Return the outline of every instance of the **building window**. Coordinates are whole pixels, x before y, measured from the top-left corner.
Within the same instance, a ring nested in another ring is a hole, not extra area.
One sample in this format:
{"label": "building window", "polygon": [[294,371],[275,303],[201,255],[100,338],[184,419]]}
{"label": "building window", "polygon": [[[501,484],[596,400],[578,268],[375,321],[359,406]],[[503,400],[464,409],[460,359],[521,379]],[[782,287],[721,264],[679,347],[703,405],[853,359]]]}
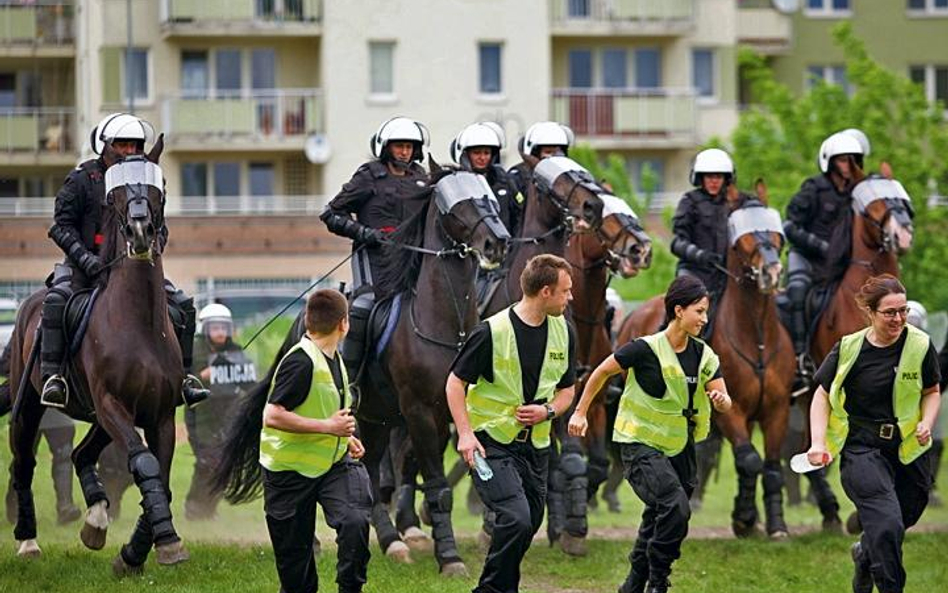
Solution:
{"label": "building window", "polygon": [[570,88],[590,88],[593,86],[592,81],[592,52],[589,50],[571,50],[568,54],[568,76]]}
{"label": "building window", "polygon": [[207,180],[207,163],[201,162],[186,162],[181,164],[182,196],[187,197],[204,197],[208,195]]}
{"label": "building window", "polygon": [[479,48],[479,91],[483,94],[500,94],[502,91],[502,45],[497,43],[480,43]]}
{"label": "building window", "polygon": [[694,49],[692,52],[692,82],[696,95],[703,98],[712,98],[716,96],[715,81],[716,76],[713,50],[707,49]]}
{"label": "building window", "polygon": [[944,16],[948,16],[948,0],[907,0],[906,7],[910,16],[924,16],[929,15]]}
{"label": "building window", "polygon": [[806,89],[812,89],[819,81],[823,81],[829,84],[834,84],[843,87],[846,93],[852,95],[852,89],[848,83],[845,66],[837,65],[812,65],[807,67],[806,80]]}
{"label": "building window", "polygon": [[922,65],[914,65],[909,67],[909,76],[912,82],[921,85],[929,102],[941,101],[944,108],[948,108],[948,66]]}
{"label": "building window", "polygon": [[374,95],[389,95],[394,94],[394,56],[395,42],[369,42],[370,61],[370,93]]}
{"label": "building window", "polygon": [[213,169],[214,173],[214,195],[219,197],[240,195],[240,162],[216,162]]}
{"label": "building window", "polygon": [[130,50],[122,49],[123,81],[121,90],[123,101],[129,101],[130,95],[132,100],[140,102],[148,102],[150,98],[149,91],[148,49],[134,48]]}
{"label": "building window", "polygon": [[209,85],[208,56],[208,51],[183,51],[181,59],[181,88],[183,98],[206,99]]}
{"label": "building window", "polygon": [[664,191],[665,162],[662,158],[639,157],[634,157],[629,160],[628,164],[630,172],[630,176],[635,192],[641,194],[650,194]]}
{"label": "building window", "polygon": [[275,180],[274,167],[272,163],[257,163],[251,162],[249,165],[249,191],[251,198],[251,203],[250,205],[252,210],[267,210],[271,208],[273,204],[274,188]]}
{"label": "building window", "polygon": [[0,108],[11,108],[16,107],[17,103],[16,96],[16,75],[12,73],[0,73]]}
{"label": "building window", "polygon": [[233,96],[238,95],[242,87],[242,58],[240,49],[217,49],[215,53],[215,86],[219,96]]}
{"label": "building window", "polygon": [[636,87],[640,89],[652,89],[661,87],[662,74],[661,71],[661,53],[659,49],[655,48],[640,48],[635,50],[635,79]]}
{"label": "building window", "polygon": [[605,49],[602,53],[602,83],[605,88],[624,89],[628,87],[627,66],[627,52],[623,49]]}
{"label": "building window", "polygon": [[567,0],[567,13],[570,18],[581,18],[590,16],[590,0]]}
{"label": "building window", "polygon": [[804,11],[807,16],[821,16],[838,17],[850,15],[852,11],[851,0],[806,0],[806,5]]}

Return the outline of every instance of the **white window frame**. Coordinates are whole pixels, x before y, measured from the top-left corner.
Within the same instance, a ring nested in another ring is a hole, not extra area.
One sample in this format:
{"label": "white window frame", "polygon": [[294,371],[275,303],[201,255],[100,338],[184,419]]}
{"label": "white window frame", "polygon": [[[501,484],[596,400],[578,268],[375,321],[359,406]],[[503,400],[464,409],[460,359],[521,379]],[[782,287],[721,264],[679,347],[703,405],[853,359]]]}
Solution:
{"label": "white window frame", "polygon": [[911,8],[906,5],[906,15],[910,18],[929,18],[948,17],[948,6],[944,7],[935,7],[935,0],[925,0],[925,7],[921,9],[915,9]]}
{"label": "white window frame", "polygon": [[811,78],[810,68],[818,68],[822,69],[822,80],[829,84],[833,84],[841,87],[846,91],[847,95],[851,96],[853,92],[852,86],[849,82],[847,77],[845,86],[841,81],[836,80],[835,69],[842,67],[845,72],[845,64],[808,64],[804,72],[804,89],[809,91],[816,83]]}
{"label": "white window frame", "polygon": [[[143,47],[137,46],[132,48],[133,50],[144,51],[146,56],[146,76],[147,92],[144,98],[134,97],[134,106],[151,106],[154,102],[154,64],[153,53],[150,47]],[[126,47],[120,48],[120,99],[123,106],[129,103],[128,91],[127,57]]]}
{"label": "white window frame", "polygon": [[[936,103],[936,69],[948,69],[948,64],[932,64],[910,64],[908,69],[915,68],[923,68],[925,77],[923,88],[926,99],[933,105]],[[945,113],[948,114],[948,97],[945,100]]]}
{"label": "white window frame", "polygon": [[[366,44],[367,54],[367,103],[377,105],[392,105],[398,103],[398,97],[396,88],[397,82],[396,78],[397,72],[397,40],[393,39],[369,39]],[[391,70],[392,88],[390,92],[376,92],[372,90],[372,86],[373,82],[372,77],[372,47],[374,44],[387,45],[391,47]]]}
{"label": "white window frame", "polygon": [[700,104],[715,104],[720,102],[720,93],[719,74],[720,70],[718,53],[714,47],[691,47],[691,82],[694,83],[694,70],[695,66],[694,55],[695,51],[708,51],[711,55],[711,68],[712,94],[708,96],[701,96],[696,86],[693,90],[696,101]]}
{"label": "white window frame", "polygon": [[822,8],[816,9],[808,6],[808,0],[803,0],[804,3],[803,10],[804,15],[811,18],[826,18],[833,19],[848,18],[853,15],[853,4],[856,0],[849,0],[849,9],[837,9],[832,6],[833,0],[822,0],[823,4]]}

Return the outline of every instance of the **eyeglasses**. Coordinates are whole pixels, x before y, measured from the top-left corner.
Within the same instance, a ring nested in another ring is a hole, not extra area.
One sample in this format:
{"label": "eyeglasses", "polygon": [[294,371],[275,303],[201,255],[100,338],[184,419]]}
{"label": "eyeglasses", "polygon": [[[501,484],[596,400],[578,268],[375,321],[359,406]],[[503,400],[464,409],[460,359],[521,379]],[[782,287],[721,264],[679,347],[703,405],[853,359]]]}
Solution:
{"label": "eyeglasses", "polygon": [[894,319],[897,315],[903,318],[907,318],[910,309],[906,306],[906,307],[897,308],[882,310],[876,310],[875,312],[881,315],[886,319]]}

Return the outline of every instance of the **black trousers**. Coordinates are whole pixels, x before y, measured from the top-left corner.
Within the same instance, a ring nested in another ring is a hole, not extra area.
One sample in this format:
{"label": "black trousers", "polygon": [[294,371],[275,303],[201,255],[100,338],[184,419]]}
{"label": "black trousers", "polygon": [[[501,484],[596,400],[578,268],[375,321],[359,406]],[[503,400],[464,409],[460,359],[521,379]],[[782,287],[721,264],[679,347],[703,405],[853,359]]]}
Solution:
{"label": "black trousers", "polygon": [[292,471],[273,472],[263,469],[264,503],[267,524],[274,552],[282,593],[311,593],[318,590],[318,579],[313,548],[317,503],[322,506],[327,524],[337,532],[337,577],[338,591],[346,593],[359,592],[366,581],[366,570],[369,559],[369,520],[372,503],[368,473],[363,465],[346,457],[335,465],[325,474],[317,478],[309,478]]}
{"label": "black trousers", "polygon": [[906,575],[902,561],[902,544],[906,530],[918,521],[927,505],[932,482],[930,454],[926,453],[908,465],[903,465],[897,458],[897,442],[890,441],[884,448],[848,444],[843,448],[840,468],[842,484],[847,495],[855,505],[864,530],[861,539],[863,553],[868,554],[873,581],[880,593],[897,593],[903,591],[906,581]]}
{"label": "black trousers", "polygon": [[476,436],[484,447],[487,461],[493,472],[493,477],[485,483],[475,471],[471,471],[473,483],[485,505],[496,515],[491,542],[482,573],[474,593],[515,593],[519,590],[521,562],[542,523],[546,503],[549,449],[535,449],[530,442],[502,445],[480,431]]}
{"label": "black trousers", "polygon": [[694,444],[690,442],[680,454],[670,458],[660,451],[641,443],[623,443],[620,450],[626,476],[635,493],[645,505],[636,541],[629,558],[632,571],[642,577],[647,576],[649,581],[658,583],[667,578],[671,571],[671,565],[680,555],[680,548],[687,534],[691,511],[689,500],[696,486],[697,478]]}

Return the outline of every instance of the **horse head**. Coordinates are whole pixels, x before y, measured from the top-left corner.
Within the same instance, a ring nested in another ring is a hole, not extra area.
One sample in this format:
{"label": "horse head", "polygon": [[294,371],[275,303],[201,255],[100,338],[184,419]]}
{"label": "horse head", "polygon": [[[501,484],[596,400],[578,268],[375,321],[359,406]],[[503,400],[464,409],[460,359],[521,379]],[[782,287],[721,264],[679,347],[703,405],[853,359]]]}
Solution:
{"label": "horse head", "polygon": [[760,293],[772,296],[778,289],[782,272],[780,253],[785,241],[780,215],[776,210],[765,206],[760,200],[748,199],[744,204],[731,212],[728,218],[728,232],[730,247],[728,262],[729,271],[735,276],[739,283],[748,280],[755,283]]}
{"label": "horse head", "polygon": [[499,216],[499,204],[484,176],[465,171],[457,171],[443,176],[435,185],[435,204],[439,211],[444,232],[464,256],[471,254],[476,256],[481,269],[495,269],[504,261],[510,236]]}
{"label": "horse head", "polygon": [[547,196],[550,202],[557,210],[561,221],[569,232],[585,232],[598,229],[602,222],[603,201],[599,196],[606,192],[597,184],[587,170],[568,157],[554,156],[537,161],[533,159],[529,164],[535,163],[533,170],[533,177],[537,188],[541,194]]}
{"label": "horse head", "polygon": [[612,272],[627,278],[637,275],[639,271],[650,267],[652,256],[652,242],[631,207],[623,199],[602,192],[599,196],[603,203],[602,212],[602,222],[595,232],[606,252],[605,260]]}
{"label": "horse head", "polygon": [[861,181],[852,189],[852,204],[855,214],[862,217],[865,222],[864,229],[866,243],[876,247],[882,251],[899,256],[905,254],[911,247],[914,236],[913,218],[914,214],[911,203],[911,199],[899,181],[878,176],[872,176]]}
{"label": "horse head", "polygon": [[159,237],[159,230],[163,224],[165,201],[164,180],[161,168],[148,157],[140,155],[128,157],[108,168],[105,175],[106,195],[106,205],[112,209],[119,224],[119,231],[124,239],[128,257],[133,259],[153,261],[155,255],[160,254],[162,247]]}

